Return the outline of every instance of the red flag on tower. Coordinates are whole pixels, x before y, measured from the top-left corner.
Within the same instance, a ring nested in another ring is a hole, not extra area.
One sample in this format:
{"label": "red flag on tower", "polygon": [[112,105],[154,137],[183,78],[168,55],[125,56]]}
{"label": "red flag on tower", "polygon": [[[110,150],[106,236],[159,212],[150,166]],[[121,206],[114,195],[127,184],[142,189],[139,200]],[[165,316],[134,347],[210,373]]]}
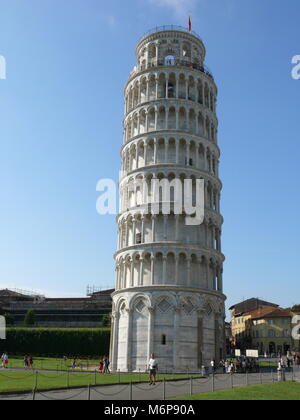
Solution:
{"label": "red flag on tower", "polygon": [[189,32],[193,31],[192,30],[192,25],[191,18],[189,15],[188,26]]}

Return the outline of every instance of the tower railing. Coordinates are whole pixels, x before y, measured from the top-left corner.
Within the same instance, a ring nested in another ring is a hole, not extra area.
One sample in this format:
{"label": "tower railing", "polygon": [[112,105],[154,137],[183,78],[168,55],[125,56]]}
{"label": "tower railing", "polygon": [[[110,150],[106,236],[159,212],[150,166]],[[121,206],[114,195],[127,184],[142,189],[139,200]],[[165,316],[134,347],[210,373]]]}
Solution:
{"label": "tower railing", "polygon": [[189,29],[182,26],[176,25],[166,25],[162,26],[156,27],[148,31],[143,35],[139,41],[139,43],[144,39],[150,35],[153,34],[160,32],[167,31],[179,31],[181,32],[190,34],[196,37],[202,42],[203,42],[201,37],[194,31],[190,31]]}
{"label": "tower railing", "polygon": [[201,72],[209,77],[213,80],[214,80],[214,78],[212,73],[206,65],[201,65],[198,63],[182,60],[170,60],[166,62],[165,60],[154,60],[147,65],[136,66],[130,74],[130,78],[136,74],[143,71],[151,69],[157,67],[184,67],[189,68],[192,70],[197,70]]}

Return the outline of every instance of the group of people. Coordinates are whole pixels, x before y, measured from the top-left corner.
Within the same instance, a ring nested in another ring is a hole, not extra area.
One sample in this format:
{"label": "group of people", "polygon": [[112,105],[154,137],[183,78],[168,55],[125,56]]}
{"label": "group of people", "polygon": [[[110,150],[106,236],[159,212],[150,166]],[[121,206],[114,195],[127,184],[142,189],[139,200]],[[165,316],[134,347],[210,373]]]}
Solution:
{"label": "group of people", "polygon": [[109,358],[106,356],[102,358],[99,365],[99,369],[100,373],[106,374],[110,374],[111,373],[109,368],[110,364]]}
{"label": "group of people", "polygon": [[226,374],[243,373],[255,373],[259,372],[259,363],[255,359],[251,359],[245,358],[247,359],[226,360],[222,360],[219,365],[220,366],[216,366],[216,364],[214,360],[211,361],[211,369],[214,374],[217,370],[221,371]]}
{"label": "group of people", "polygon": [[33,368],[33,358],[31,356],[27,356],[27,354],[24,358],[24,368],[27,369],[29,368]]}
{"label": "group of people", "polygon": [[7,370],[9,363],[9,358],[7,353],[6,352],[2,354],[1,358],[1,362],[2,368],[6,368]]}

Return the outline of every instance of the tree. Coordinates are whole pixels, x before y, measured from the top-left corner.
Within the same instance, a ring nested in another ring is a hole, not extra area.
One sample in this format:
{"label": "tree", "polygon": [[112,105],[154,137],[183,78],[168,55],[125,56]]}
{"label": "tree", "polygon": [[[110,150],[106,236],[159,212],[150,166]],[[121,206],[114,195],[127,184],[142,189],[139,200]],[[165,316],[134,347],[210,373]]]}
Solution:
{"label": "tree", "polygon": [[13,315],[9,313],[4,313],[4,315],[3,315],[6,321],[6,325],[14,325],[15,319]]}
{"label": "tree", "polygon": [[28,310],[25,316],[24,321],[25,326],[34,326],[35,324],[35,312],[32,310]]}
{"label": "tree", "polygon": [[107,314],[103,315],[102,319],[102,323],[103,327],[110,327],[111,325],[111,314]]}

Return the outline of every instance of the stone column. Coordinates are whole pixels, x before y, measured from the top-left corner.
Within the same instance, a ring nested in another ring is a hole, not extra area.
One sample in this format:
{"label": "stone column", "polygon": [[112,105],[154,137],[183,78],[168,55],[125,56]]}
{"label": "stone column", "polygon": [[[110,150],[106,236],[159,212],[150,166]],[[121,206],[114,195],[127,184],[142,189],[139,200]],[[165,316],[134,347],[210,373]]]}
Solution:
{"label": "stone column", "polygon": [[142,216],[141,220],[142,224],[141,229],[141,242],[142,244],[145,243],[145,216]]}
{"label": "stone column", "polygon": [[136,245],[136,220],[134,217],[132,221],[133,223],[133,244],[131,245]]}
{"label": "stone column", "polygon": [[165,129],[168,130],[168,126],[169,116],[169,108],[167,108],[166,111],[166,118],[165,125]]}
{"label": "stone column", "polygon": [[179,162],[179,140],[176,139],[176,163],[178,166]]}
{"label": "stone column", "polygon": [[133,310],[129,308],[126,309],[127,313],[128,320],[127,337],[127,346],[125,358],[125,363],[128,372],[131,372],[132,368],[132,350],[131,352],[132,346],[132,322]]}
{"label": "stone column", "polygon": [[140,133],[140,114],[138,114],[137,121],[137,135],[141,134]]}
{"label": "stone column", "polygon": [[169,216],[167,215],[165,215],[163,216],[164,220],[164,241],[167,241],[168,235],[167,228],[168,230],[168,222]]}
{"label": "stone column", "polygon": [[126,232],[125,230],[125,242],[127,248],[129,244],[129,224],[127,220],[125,223]]}
{"label": "stone column", "polygon": [[208,259],[206,263],[207,275],[207,289],[211,289],[211,282],[210,267],[210,262]]}
{"label": "stone column", "polygon": [[126,264],[123,260],[121,268],[121,274],[122,272],[121,277],[122,277],[121,280],[122,287],[120,288],[125,289],[126,287]]}
{"label": "stone column", "polygon": [[167,283],[167,256],[164,255],[163,258],[163,285],[166,285]]}
{"label": "stone column", "polygon": [[132,257],[130,260],[131,265],[130,276],[130,287],[133,287],[134,285],[134,260]]}
{"label": "stone column", "polygon": [[118,340],[119,324],[119,320],[120,316],[119,313],[115,312],[112,317],[112,336],[113,338],[111,346],[111,354],[110,359],[112,362],[112,368],[111,366],[112,371],[117,371],[118,367],[118,344],[119,346]]}
{"label": "stone column", "polygon": [[199,145],[200,144],[196,143],[196,168],[198,169],[200,168],[199,157]]}
{"label": "stone column", "polygon": [[144,268],[144,259],[142,258],[140,258],[140,266],[139,281],[139,286],[143,286],[143,282]]}
{"label": "stone column", "polygon": [[169,76],[167,76],[166,79],[166,93],[165,96],[167,100],[169,97],[169,92],[168,88],[169,84]]}
{"label": "stone column", "polygon": [[178,352],[179,344],[178,335],[180,323],[180,317],[181,311],[179,307],[176,307],[174,311],[174,332],[173,351],[173,368],[175,369],[175,373],[177,369],[178,370],[180,371],[180,369],[178,357]]}
{"label": "stone column", "polygon": [[150,307],[148,308],[149,312],[148,329],[148,361],[150,360],[151,354],[155,353],[154,352],[154,314],[155,312],[154,308]]}
{"label": "stone column", "polygon": [[144,166],[147,166],[147,144],[148,143],[144,142]]}
{"label": "stone column", "polygon": [[191,287],[191,260],[189,257],[187,260],[187,286],[190,287]]}
{"label": "stone column", "polygon": [[175,112],[176,114],[176,130],[179,130],[179,110],[176,106]]}
{"label": "stone column", "polygon": [[175,260],[175,285],[178,286],[179,284],[179,255],[176,255]]}
{"label": "stone column", "polygon": [[175,241],[178,242],[179,242],[179,229],[180,215],[175,215]]}
{"label": "stone column", "polygon": [[146,81],[146,102],[150,101],[149,100],[149,85],[150,81],[148,78]]}
{"label": "stone column", "polygon": [[187,157],[186,156],[187,162],[187,166],[190,166],[190,142],[187,142],[186,147],[186,155]]}
{"label": "stone column", "polygon": [[165,163],[168,163],[168,158],[169,144],[169,140],[167,137],[165,140]]}
{"label": "stone column", "polygon": [[150,113],[146,112],[145,117],[145,133],[148,133],[149,131],[149,114]]}
{"label": "stone column", "polygon": [[156,215],[152,215],[152,242],[154,243],[156,240],[156,233],[155,235],[156,231],[155,233],[156,225]]}
{"label": "stone column", "polygon": [[155,267],[154,260],[155,262],[155,258],[152,254],[151,259],[151,285],[153,286],[155,282],[155,278],[154,273],[155,275],[154,271]]}
{"label": "stone column", "polygon": [[157,164],[157,145],[158,147],[157,143],[158,141],[155,137],[154,142],[154,164]]}

